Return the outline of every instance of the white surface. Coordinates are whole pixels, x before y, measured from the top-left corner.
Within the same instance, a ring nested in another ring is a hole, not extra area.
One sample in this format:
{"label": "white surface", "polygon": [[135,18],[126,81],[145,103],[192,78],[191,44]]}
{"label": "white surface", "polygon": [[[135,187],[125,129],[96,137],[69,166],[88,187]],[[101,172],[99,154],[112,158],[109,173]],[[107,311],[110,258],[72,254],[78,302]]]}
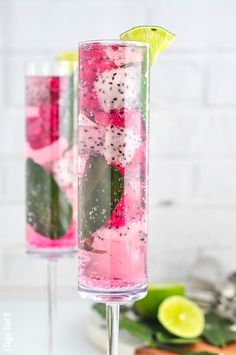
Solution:
{"label": "white surface", "polygon": [[[6,297],[6,295],[0,295],[0,314],[1,318],[0,341],[0,354],[3,354],[2,349],[2,344],[4,333],[2,328],[3,322],[3,316],[5,312],[11,312],[11,322],[12,326],[11,333],[13,338],[11,355],[48,355],[47,346],[48,342],[47,333],[48,326],[47,319],[47,297],[46,291],[40,295],[28,296],[26,292],[19,294],[12,293]],[[86,334],[85,327],[86,320],[88,316],[90,303],[80,299],[79,295],[75,295],[67,299],[59,299],[58,305],[57,324],[55,340],[55,355],[101,355],[105,353],[96,349],[90,342]],[[28,294],[32,292],[28,291]]]}

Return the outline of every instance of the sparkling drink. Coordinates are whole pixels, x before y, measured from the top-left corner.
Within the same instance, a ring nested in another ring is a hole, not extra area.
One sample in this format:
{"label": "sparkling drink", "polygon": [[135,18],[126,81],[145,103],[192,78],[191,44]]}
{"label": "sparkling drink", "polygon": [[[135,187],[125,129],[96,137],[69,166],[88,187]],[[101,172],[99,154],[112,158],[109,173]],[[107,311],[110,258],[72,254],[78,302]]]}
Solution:
{"label": "sparkling drink", "polygon": [[74,117],[74,82],[71,64],[63,62],[43,63],[32,62],[27,64],[26,81],[26,158],[27,180],[26,194],[27,206],[27,225],[26,233],[27,251],[32,252],[48,252],[59,253],[74,249],[76,245],[76,213],[73,207],[74,197],[74,147],[73,143]]}
{"label": "sparkling drink", "polygon": [[79,290],[82,295],[102,301],[115,301],[120,303],[140,298],[145,294],[147,282],[147,227],[148,123],[149,60],[149,52],[147,44],[138,42],[101,41],[99,42],[82,42],[79,48],[79,127],[78,135],[79,155],[79,190],[78,195],[79,217]]}

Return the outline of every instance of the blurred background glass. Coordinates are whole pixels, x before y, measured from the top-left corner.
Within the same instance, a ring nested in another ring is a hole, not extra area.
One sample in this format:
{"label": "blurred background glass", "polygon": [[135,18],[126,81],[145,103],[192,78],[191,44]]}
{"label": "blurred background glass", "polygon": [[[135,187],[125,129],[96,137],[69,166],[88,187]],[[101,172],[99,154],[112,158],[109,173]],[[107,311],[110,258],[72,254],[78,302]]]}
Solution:
{"label": "blurred background glass", "polygon": [[[43,316],[46,311],[45,303],[46,267],[40,260],[27,258],[24,253],[25,223],[24,116],[24,64],[26,60],[47,58],[66,50],[77,50],[78,41],[89,39],[117,38],[120,33],[129,28],[141,24],[155,24],[163,26],[178,35],[176,41],[166,53],[160,55],[151,73],[151,129],[150,202],[150,233],[149,272],[151,281],[177,281],[186,279],[192,266],[205,250],[214,250],[214,258],[219,258],[224,270],[231,271],[234,265],[225,250],[236,250],[236,68],[236,49],[235,45],[236,31],[236,2],[232,0],[223,1],[217,0],[86,0],[0,0],[0,213],[1,217],[0,242],[0,263],[1,311],[5,313],[4,302],[8,301],[8,307],[12,313],[15,341],[15,355],[35,349],[35,355],[43,350],[46,321]],[[59,263],[58,284],[61,302],[58,313],[64,311],[59,328],[61,342],[60,351],[70,348],[70,355],[78,354],[78,346],[88,346],[80,331],[86,309],[76,293],[76,259],[64,259]],[[31,337],[25,335],[30,331]]]}

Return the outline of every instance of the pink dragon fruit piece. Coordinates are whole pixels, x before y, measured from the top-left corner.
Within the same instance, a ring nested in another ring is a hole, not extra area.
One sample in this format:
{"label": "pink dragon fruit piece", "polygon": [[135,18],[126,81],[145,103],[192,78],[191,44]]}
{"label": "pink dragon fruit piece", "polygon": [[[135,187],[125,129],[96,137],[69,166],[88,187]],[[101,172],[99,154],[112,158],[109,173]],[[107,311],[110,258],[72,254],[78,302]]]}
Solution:
{"label": "pink dragon fruit piece", "polygon": [[105,71],[110,70],[116,68],[116,66],[112,60],[108,58],[102,46],[95,43],[89,45],[89,49],[87,52],[83,51],[83,54],[80,58],[80,88],[81,92],[79,105],[81,113],[87,115],[88,117],[92,116],[93,118],[95,112],[101,111],[101,107],[99,102],[97,98],[97,95],[94,89],[94,83],[98,80],[97,77]]}
{"label": "pink dragon fruit piece", "polygon": [[48,106],[40,106],[39,111],[37,116],[27,117],[27,122],[26,127],[27,125],[26,133],[27,141],[32,149],[40,149],[52,143],[59,138],[59,109],[57,105],[46,107]]}
{"label": "pink dragon fruit piece", "polygon": [[138,134],[143,137],[145,132],[145,123],[143,118],[140,112],[140,110],[128,110],[124,108],[121,108],[116,110],[112,110],[108,113],[104,112],[97,112],[95,115],[95,122],[104,127],[111,125],[117,126],[123,128],[132,128],[136,134]]}
{"label": "pink dragon fruit piece", "polygon": [[146,50],[143,48],[130,48],[126,46],[117,45],[113,45],[108,47],[105,49],[107,56],[113,60],[118,67],[121,67],[130,63],[134,64],[135,63],[142,63],[143,59],[143,52]]}
{"label": "pink dragon fruit piece", "polygon": [[57,77],[52,77],[50,81],[49,80],[50,94],[51,102],[53,105],[58,104],[59,99],[60,95],[61,87],[61,78]]}
{"label": "pink dragon fruit piece", "polygon": [[57,104],[59,99],[60,93],[60,78],[58,77],[50,77],[44,76],[46,77],[28,77],[26,83],[26,102],[27,106],[35,106],[46,105]]}
{"label": "pink dragon fruit piece", "polygon": [[68,149],[68,142],[65,138],[61,136],[58,140],[54,141],[51,145],[46,146],[41,149],[37,150],[31,148],[29,144],[28,143],[27,150],[27,156],[32,159],[38,164],[43,166],[47,171],[51,172],[52,168],[52,163],[55,161],[59,160],[62,156],[65,150]]}

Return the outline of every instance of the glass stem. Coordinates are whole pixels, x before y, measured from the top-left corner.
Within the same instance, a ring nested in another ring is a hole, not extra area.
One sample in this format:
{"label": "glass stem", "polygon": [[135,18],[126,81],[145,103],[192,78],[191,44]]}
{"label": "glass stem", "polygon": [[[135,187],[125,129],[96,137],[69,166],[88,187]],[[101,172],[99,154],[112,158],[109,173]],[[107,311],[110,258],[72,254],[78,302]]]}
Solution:
{"label": "glass stem", "polygon": [[119,304],[115,303],[110,303],[106,304],[106,309],[107,329],[108,334],[107,349],[107,355],[118,355],[118,346],[119,326],[119,311],[120,307]]}
{"label": "glass stem", "polygon": [[50,259],[48,260],[47,271],[48,275],[47,279],[48,285],[47,284],[48,296],[48,353],[49,355],[53,355],[54,353],[54,344],[55,324],[55,320],[57,304],[57,260],[55,259]]}

